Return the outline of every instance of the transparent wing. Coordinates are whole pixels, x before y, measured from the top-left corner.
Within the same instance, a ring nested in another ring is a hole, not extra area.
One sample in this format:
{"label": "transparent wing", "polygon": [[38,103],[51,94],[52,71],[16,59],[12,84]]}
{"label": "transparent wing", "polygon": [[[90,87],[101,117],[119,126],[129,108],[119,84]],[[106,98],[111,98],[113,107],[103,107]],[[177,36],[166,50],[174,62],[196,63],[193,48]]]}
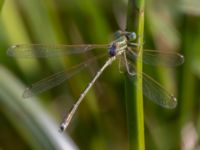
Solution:
{"label": "transparent wing", "polygon": [[34,44],[21,44],[17,45],[14,45],[9,48],[8,47],[7,53],[9,56],[16,57],[29,58],[36,57],[40,58],[41,57],[48,57],[61,56],[70,54],[74,54],[83,53],[90,50],[100,48],[108,48],[109,44],[92,44],[74,45],[52,45]]}
{"label": "transparent wing", "polygon": [[[171,94],[166,90],[156,81],[152,78],[146,74],[144,73],[141,74],[137,73],[134,65],[129,63],[126,68],[128,67],[130,68],[126,70],[128,71],[127,72],[134,81],[136,86],[138,86],[136,80],[137,76],[138,78],[142,78],[143,82],[142,80],[143,86],[142,84],[143,95],[150,99],[152,101],[161,106],[166,108],[170,108],[171,109],[176,107],[177,103],[176,97]],[[129,73],[129,71],[127,70],[132,70],[133,72],[134,73]]]}
{"label": "transparent wing", "polygon": [[[162,52],[154,50],[143,50],[143,63],[151,65],[158,65],[169,66],[171,67],[180,65],[184,63],[184,56],[178,53],[172,52]],[[129,48],[127,52],[127,53],[129,60],[134,61],[137,59],[137,53],[133,50],[132,50]]]}
{"label": "transparent wing", "polygon": [[[142,78],[143,80],[143,95],[150,99],[150,100],[163,107],[166,108],[172,109],[176,107],[177,103],[177,101],[176,97],[171,94],[160,85],[159,83],[149,76],[147,74],[143,73],[142,75],[138,74],[137,73],[137,77]],[[136,78],[136,76],[133,77]]]}
{"label": "transparent wing", "polygon": [[87,61],[76,66],[68,70],[59,72],[48,77],[37,82],[33,84],[25,90],[23,94],[23,98],[27,98],[37,94],[41,93],[59,85],[70,78],[84,69],[89,66],[89,64],[95,63],[94,62],[95,60],[100,58],[106,55],[100,55],[102,56],[92,58]]}

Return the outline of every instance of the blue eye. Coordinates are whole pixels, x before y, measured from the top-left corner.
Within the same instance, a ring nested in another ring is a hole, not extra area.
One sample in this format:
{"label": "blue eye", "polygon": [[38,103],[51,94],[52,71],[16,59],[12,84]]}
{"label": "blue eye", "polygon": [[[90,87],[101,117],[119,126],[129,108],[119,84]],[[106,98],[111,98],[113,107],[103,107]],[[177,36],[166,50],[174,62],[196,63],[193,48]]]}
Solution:
{"label": "blue eye", "polygon": [[136,33],[135,32],[131,32],[127,35],[129,39],[130,40],[132,41],[136,39]]}

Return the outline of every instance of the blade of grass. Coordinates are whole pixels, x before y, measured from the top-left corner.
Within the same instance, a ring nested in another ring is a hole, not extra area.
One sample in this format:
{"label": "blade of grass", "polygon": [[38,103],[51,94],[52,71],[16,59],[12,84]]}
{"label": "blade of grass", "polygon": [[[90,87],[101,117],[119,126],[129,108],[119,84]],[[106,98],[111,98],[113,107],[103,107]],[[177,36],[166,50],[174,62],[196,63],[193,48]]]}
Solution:
{"label": "blade of grass", "polygon": [[[144,150],[145,148],[145,144],[144,129],[144,125],[143,102],[143,94],[141,88],[136,88],[136,103],[137,119],[138,137],[138,149],[140,150]],[[144,0],[140,0],[139,11],[139,24],[137,34],[138,32],[138,44],[139,42],[138,48],[139,58],[136,63],[136,66],[138,74],[142,74],[142,56],[143,42],[144,24]],[[137,78],[137,85],[141,87],[142,87],[142,78]]]}
{"label": "blade of grass", "polygon": [[[142,78],[137,78],[136,83],[138,87],[137,87],[135,91],[136,93],[134,96],[133,88],[134,84],[128,76],[127,76],[125,80],[125,85],[126,93],[125,91],[126,96],[127,116],[128,120],[129,148],[131,150],[136,148],[140,150],[144,150],[145,148],[144,125],[143,104],[143,93],[141,89],[142,85]],[[130,31],[135,28],[134,23],[138,23],[137,27],[138,43],[138,48],[137,46],[139,57],[136,63],[137,72],[138,74],[142,74],[142,56],[143,42],[144,22],[144,4],[145,0],[136,0],[138,1],[129,0],[129,8],[127,16],[127,30]],[[135,8],[139,8],[138,17],[136,17],[136,13],[134,13]],[[134,129],[134,119],[136,116],[136,129]],[[136,97],[136,102],[133,101],[134,97]],[[138,133],[136,134],[137,140],[135,140],[135,133]],[[135,141],[137,141],[136,145]],[[134,109],[135,106],[135,111]]]}
{"label": "blade of grass", "polygon": [[61,135],[58,131],[58,125],[54,121],[47,113],[44,109],[37,101],[34,97],[27,100],[22,99],[22,95],[21,94],[25,87],[18,80],[11,72],[4,67],[0,65],[0,72],[1,76],[0,83],[0,102],[1,110],[6,117],[10,122],[13,127],[23,139],[27,142],[28,146],[32,149],[66,149],[73,150],[78,149],[67,135]]}

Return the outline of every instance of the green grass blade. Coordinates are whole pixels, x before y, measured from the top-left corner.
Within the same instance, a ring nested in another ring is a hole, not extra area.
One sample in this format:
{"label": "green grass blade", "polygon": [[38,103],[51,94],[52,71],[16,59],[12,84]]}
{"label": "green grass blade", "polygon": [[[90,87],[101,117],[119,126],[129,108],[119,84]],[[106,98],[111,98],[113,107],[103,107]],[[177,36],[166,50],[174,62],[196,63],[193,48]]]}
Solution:
{"label": "green grass blade", "polygon": [[[138,149],[140,150],[144,150],[145,148],[145,144],[144,129],[144,125],[143,102],[143,94],[141,88],[136,88],[136,104],[137,118],[138,136]],[[144,0],[140,0],[139,3],[139,21],[137,34],[138,36],[138,44],[139,42],[138,48],[139,58],[136,63],[136,66],[138,74],[142,74],[142,56],[143,46],[144,40],[143,42],[144,26]],[[142,78],[137,78],[137,85],[141,87],[142,87]]]}
{"label": "green grass blade", "polygon": [[[143,95],[142,91],[140,87],[142,87],[142,78],[137,78],[136,83],[137,81],[136,85],[139,86],[135,91],[135,96],[134,95],[134,85],[133,81],[130,80],[130,78],[126,77],[125,81],[126,91],[126,99],[127,113],[129,136],[129,147],[131,150],[136,148],[140,150],[144,150],[145,148],[144,126],[143,102]],[[134,2],[130,0],[129,3],[129,10],[127,16],[127,30],[131,31],[135,28],[134,23],[135,23],[137,18],[138,20],[137,30],[138,40],[139,45],[138,46],[139,57],[136,63],[137,72],[142,75],[142,52],[143,46],[144,40],[143,42],[144,24],[144,0],[139,0],[135,2]],[[134,119],[136,116],[136,129],[134,129]],[[139,11],[134,14],[134,10],[138,7]],[[137,142],[135,145],[135,134],[137,138]],[[136,96],[136,101],[134,105],[134,96],[135,98]],[[136,18],[136,14],[138,14],[138,17]]]}
{"label": "green grass blade", "polygon": [[2,112],[8,119],[12,126],[28,145],[32,149],[72,149],[77,149],[71,140],[66,136],[58,132],[59,124],[55,123],[50,116],[48,116],[44,109],[37,102],[36,98],[31,98],[27,100],[23,99],[21,94],[24,90],[24,86],[6,69],[2,66],[0,66],[0,72],[1,76],[0,81],[0,103]]}

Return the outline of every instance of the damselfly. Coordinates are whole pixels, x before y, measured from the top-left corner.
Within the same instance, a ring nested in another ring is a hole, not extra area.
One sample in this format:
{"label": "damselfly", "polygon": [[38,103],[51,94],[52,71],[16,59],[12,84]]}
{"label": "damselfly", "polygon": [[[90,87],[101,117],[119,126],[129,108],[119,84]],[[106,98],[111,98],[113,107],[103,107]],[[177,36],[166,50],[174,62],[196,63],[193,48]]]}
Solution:
{"label": "damselfly", "polygon": [[[166,108],[173,108],[177,106],[177,101],[175,97],[164,89],[161,85],[146,74],[137,74],[135,70],[133,62],[138,58],[138,53],[134,50],[138,44],[133,41],[136,40],[136,34],[134,32],[118,31],[115,34],[115,40],[108,44],[94,44],[72,45],[47,45],[35,44],[29,45],[23,44],[19,45],[15,45],[9,48],[7,52],[9,56],[26,58],[39,57],[37,58],[46,57],[61,56],[71,54],[77,54],[99,48],[103,48],[108,49],[108,58],[102,67],[101,67],[92,80],[81,94],[79,98],[74,105],[61,124],[60,129],[62,132],[66,129],[80,104],[87,93],[105,69],[117,59],[119,59],[120,69],[123,65],[128,74],[133,77],[139,77],[143,78],[143,87],[142,87],[144,95],[159,105]],[[26,89],[23,94],[23,98],[27,98],[31,96],[42,92],[52,88],[60,84],[82,70],[84,68],[88,66],[94,59],[91,59],[67,71],[62,71],[53,75],[34,84]],[[176,66],[181,65],[184,61],[184,57],[177,53],[165,52],[161,52],[153,50],[143,50],[143,62],[147,64],[154,65],[162,64],[168,66]]]}

